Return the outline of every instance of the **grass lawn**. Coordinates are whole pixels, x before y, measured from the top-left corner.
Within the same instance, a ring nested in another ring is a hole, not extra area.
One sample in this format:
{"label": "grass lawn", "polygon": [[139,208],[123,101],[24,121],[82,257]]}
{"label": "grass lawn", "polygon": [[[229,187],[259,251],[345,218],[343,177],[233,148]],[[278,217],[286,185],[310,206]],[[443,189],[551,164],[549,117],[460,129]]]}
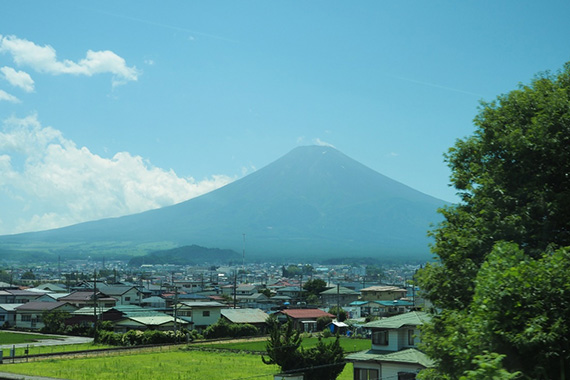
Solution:
{"label": "grass lawn", "polygon": [[[279,373],[279,367],[272,365],[265,365],[261,360],[259,355],[236,353],[217,353],[194,351],[178,351],[124,355],[113,355],[101,357],[59,360],[52,360],[28,363],[3,365],[1,371],[31,375],[38,375],[76,380],[91,380],[95,378],[99,380],[113,379],[132,380],[154,379],[169,380],[179,379],[190,380],[228,380],[249,379],[272,380],[274,374]],[[343,372],[337,380],[352,380],[352,364],[347,364]]]}
{"label": "grass lawn", "polygon": [[[191,345],[191,347],[201,347],[236,350],[253,351],[260,352],[266,350],[266,340],[261,341],[241,342],[234,343],[228,342],[221,342],[206,344],[196,343]],[[348,353],[361,351],[370,349],[371,345],[370,339],[361,339],[341,338],[340,343],[343,349]],[[315,337],[310,338],[303,338],[301,347],[308,348],[315,346],[319,339]],[[322,339],[326,342],[333,341],[335,337]]]}
{"label": "grass lawn", "polygon": [[36,342],[40,340],[53,339],[57,339],[57,337],[52,336],[48,336],[40,334],[29,334],[10,332],[0,331],[0,344],[4,345],[5,344],[12,344],[31,343]]}
{"label": "grass lawn", "polygon": [[[28,348],[28,355],[33,355],[50,353],[69,352],[74,351],[93,350],[113,347],[114,346],[96,344],[88,343],[83,343],[79,344],[56,345],[50,346],[37,346],[31,343]],[[16,348],[15,356],[25,356],[25,347]],[[10,356],[10,349],[3,349],[3,355],[4,359],[8,359]],[[2,340],[0,340],[0,344],[4,344]]]}

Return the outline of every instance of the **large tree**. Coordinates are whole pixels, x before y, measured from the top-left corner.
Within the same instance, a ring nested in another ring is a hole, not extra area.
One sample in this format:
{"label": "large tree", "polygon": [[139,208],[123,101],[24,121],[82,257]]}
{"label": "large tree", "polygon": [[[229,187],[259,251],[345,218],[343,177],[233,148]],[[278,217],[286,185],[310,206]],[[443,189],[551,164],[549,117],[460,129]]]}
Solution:
{"label": "large tree", "polygon": [[[524,376],[533,377],[525,366],[543,355],[558,357],[559,353],[541,352],[531,357],[514,360],[519,346],[529,335],[519,334],[517,328],[524,326],[532,330],[536,325],[526,325],[526,319],[517,327],[491,323],[480,316],[485,313],[486,305],[481,287],[486,283],[490,297],[494,283],[483,277],[482,267],[493,266],[492,260],[500,260],[502,253],[507,256],[514,254],[513,248],[490,255],[497,243],[503,241],[515,243],[523,256],[532,261],[544,260],[544,253],[553,252],[556,248],[570,246],[570,62],[556,76],[546,73],[538,76],[531,83],[487,103],[483,103],[474,121],[476,129],[472,136],[457,141],[445,157],[452,171],[451,181],[461,199],[461,203],[442,209],[444,221],[431,232],[435,240],[432,250],[438,261],[421,270],[419,279],[426,296],[441,313],[426,327],[425,346],[435,360],[440,377],[456,378],[464,371],[474,371],[475,355],[484,354],[483,349],[505,355],[504,362],[506,369],[521,370]],[[505,339],[502,344],[490,338],[496,331],[488,332],[484,329],[491,326],[498,329],[498,335],[516,334],[518,340]],[[528,285],[531,293],[540,287],[538,274]],[[519,300],[523,306],[536,301],[531,297]],[[513,261],[507,261],[507,269],[517,267]],[[549,313],[558,306],[551,305],[545,312]],[[509,290],[516,283],[510,282],[506,285]],[[473,342],[470,347],[460,342]],[[527,313],[522,318],[532,318]],[[560,290],[551,287],[553,293]],[[505,314],[497,313],[497,319]]]}

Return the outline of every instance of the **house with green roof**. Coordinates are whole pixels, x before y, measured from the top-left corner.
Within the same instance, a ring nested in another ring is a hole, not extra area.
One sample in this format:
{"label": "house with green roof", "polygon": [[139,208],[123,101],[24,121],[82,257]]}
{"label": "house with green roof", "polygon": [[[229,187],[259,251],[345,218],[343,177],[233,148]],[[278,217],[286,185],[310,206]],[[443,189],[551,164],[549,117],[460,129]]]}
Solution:
{"label": "house with green roof", "polygon": [[419,326],[428,321],[431,317],[425,312],[414,311],[366,323],[363,327],[370,329],[372,333],[371,346],[370,350],[360,352],[348,355],[346,359],[354,363],[354,380],[390,379],[399,380],[414,380],[419,371],[432,366],[433,362],[429,357],[417,348],[420,338]]}
{"label": "house with green roof", "polygon": [[323,291],[319,293],[322,303],[328,307],[339,305],[343,307],[348,305],[353,302],[358,300],[360,293],[348,288],[342,286],[338,286]]}

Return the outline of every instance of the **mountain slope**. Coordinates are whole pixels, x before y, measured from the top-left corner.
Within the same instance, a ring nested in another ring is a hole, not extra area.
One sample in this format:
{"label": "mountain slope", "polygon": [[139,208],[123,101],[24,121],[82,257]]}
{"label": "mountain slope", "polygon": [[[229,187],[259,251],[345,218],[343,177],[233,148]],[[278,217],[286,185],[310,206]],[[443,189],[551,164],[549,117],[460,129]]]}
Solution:
{"label": "mountain slope", "polygon": [[329,147],[309,146],[297,148],[271,164],[241,179],[212,192],[179,204],[134,215],[85,223],[55,230],[0,237],[0,243],[35,242],[67,243],[124,242],[135,245],[167,240],[175,245],[196,245],[232,249],[241,252],[245,241],[248,258],[319,255],[348,256],[378,255],[428,257],[426,233],[431,224],[440,220],[435,210],[445,202],[424,194],[382,175]]}

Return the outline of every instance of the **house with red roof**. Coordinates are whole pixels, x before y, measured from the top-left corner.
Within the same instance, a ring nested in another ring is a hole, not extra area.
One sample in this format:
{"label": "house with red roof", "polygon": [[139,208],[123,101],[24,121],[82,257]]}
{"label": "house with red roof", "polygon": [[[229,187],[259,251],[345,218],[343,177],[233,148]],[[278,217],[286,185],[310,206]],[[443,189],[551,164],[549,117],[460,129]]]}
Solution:
{"label": "house with red roof", "polygon": [[277,319],[281,322],[285,322],[292,319],[294,328],[300,331],[305,332],[312,332],[316,331],[317,323],[317,319],[323,317],[335,318],[335,316],[329,313],[319,309],[287,309],[277,312],[276,315]]}

